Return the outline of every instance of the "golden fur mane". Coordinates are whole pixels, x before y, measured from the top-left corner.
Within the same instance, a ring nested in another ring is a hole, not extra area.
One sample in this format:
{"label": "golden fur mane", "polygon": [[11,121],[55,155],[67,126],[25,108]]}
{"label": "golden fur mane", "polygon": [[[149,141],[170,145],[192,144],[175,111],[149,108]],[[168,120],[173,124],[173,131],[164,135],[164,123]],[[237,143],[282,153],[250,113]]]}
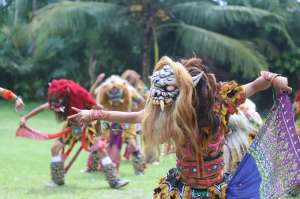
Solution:
{"label": "golden fur mane", "polygon": [[193,105],[193,94],[194,90],[193,81],[191,76],[182,64],[174,62],[168,57],[162,57],[153,70],[156,71],[162,69],[165,65],[169,65],[173,69],[176,79],[178,87],[180,91],[174,103],[169,106],[165,107],[164,111],[161,111],[159,105],[153,105],[151,98],[148,98],[145,106],[144,117],[142,123],[143,128],[142,131],[144,134],[146,149],[151,148],[163,143],[171,143],[176,145],[177,153],[182,154],[183,150],[182,146],[188,142],[191,143],[194,150],[198,150],[198,143],[196,115]]}
{"label": "golden fur mane", "polygon": [[[124,80],[120,77],[116,75],[113,75],[107,79],[95,90],[96,98],[97,103],[103,105],[106,110],[121,111],[126,111],[126,112],[131,110],[132,103],[131,92],[130,86],[128,82]],[[119,103],[111,103],[111,101],[108,95],[108,93],[113,87],[123,90],[123,93],[122,98],[123,102]]]}

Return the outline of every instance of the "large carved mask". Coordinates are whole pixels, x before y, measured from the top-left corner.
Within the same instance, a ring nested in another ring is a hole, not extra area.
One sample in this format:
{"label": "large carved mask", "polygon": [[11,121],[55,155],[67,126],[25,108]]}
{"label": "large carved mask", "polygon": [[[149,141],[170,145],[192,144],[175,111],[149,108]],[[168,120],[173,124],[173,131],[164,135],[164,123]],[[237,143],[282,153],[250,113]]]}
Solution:
{"label": "large carved mask", "polygon": [[51,110],[57,113],[64,113],[66,111],[67,101],[67,96],[62,96],[54,93],[50,93],[48,96],[48,98],[50,109]]}
{"label": "large carved mask", "polygon": [[128,111],[130,107],[131,103],[131,96],[129,88],[129,84],[118,76],[114,75],[113,75],[100,85],[100,87],[96,89],[97,97],[97,102],[103,105],[106,109],[110,110],[119,111]]}
{"label": "large carved mask", "polygon": [[[170,65],[166,64],[160,70],[154,71],[154,72],[150,78],[151,81],[150,96],[153,105],[160,105],[161,110],[163,111],[165,106],[168,106],[172,104],[176,101],[176,99],[180,92],[179,86],[177,81],[176,78],[174,71]],[[203,74],[203,72],[198,75],[193,77],[192,78],[195,86],[198,83],[201,78]],[[177,63],[175,64],[179,64],[181,63]]]}
{"label": "large carved mask", "polygon": [[170,65],[165,65],[163,68],[154,72],[150,79],[151,79],[150,98],[152,99],[152,103],[155,105],[160,105],[161,109],[163,110],[165,105],[169,105],[173,103],[178,95],[179,94],[179,90],[177,84],[176,78],[173,70]]}

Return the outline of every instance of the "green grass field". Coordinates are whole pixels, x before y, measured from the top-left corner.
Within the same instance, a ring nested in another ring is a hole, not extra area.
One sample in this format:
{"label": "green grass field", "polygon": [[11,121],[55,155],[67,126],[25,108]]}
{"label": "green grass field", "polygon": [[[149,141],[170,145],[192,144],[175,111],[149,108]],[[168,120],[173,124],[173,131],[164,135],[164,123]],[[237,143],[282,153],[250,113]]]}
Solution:
{"label": "green grass field", "polygon": [[[165,174],[169,168],[175,165],[175,159],[171,156],[164,157],[158,166],[148,165],[145,176],[134,176],[133,169],[130,161],[123,160],[121,166],[121,176],[126,179],[130,180],[130,184],[122,190],[111,190],[105,180],[103,173],[81,173],[80,170],[85,168],[87,156],[87,152],[82,152],[79,157],[73,165],[66,177],[66,186],[54,188],[49,188],[45,186],[50,178],[50,148],[53,141],[36,141],[15,137],[15,131],[18,126],[20,116],[26,113],[38,104],[26,104],[25,110],[20,113],[14,112],[13,104],[1,101],[0,104],[0,161],[0,199],[93,199],[97,198],[106,199],[117,199],[121,198],[128,199],[140,199],[151,198],[153,188],[157,185],[159,178]],[[47,111],[30,120],[28,124],[32,127],[47,132],[54,132],[62,128],[55,120],[53,113]]]}
{"label": "green grass field", "polygon": [[[130,180],[130,184],[123,189],[119,190],[110,189],[104,178],[103,173],[81,173],[80,170],[85,168],[87,156],[87,152],[82,152],[79,157],[70,170],[66,178],[66,186],[54,188],[49,188],[45,186],[50,178],[50,148],[53,141],[36,141],[15,137],[15,131],[18,126],[20,116],[39,104],[27,104],[25,110],[20,113],[15,112],[12,103],[0,101],[0,190],[0,199],[97,199],[142,199],[151,198],[153,189],[157,184],[161,176],[165,175],[168,169],[175,166],[175,161],[174,156],[166,156],[162,158],[159,166],[149,165],[144,176],[134,176],[131,162],[123,160],[121,166],[121,174],[123,178]],[[62,128],[55,120],[53,113],[49,112],[45,112],[28,121],[29,126],[47,132],[54,132]]]}

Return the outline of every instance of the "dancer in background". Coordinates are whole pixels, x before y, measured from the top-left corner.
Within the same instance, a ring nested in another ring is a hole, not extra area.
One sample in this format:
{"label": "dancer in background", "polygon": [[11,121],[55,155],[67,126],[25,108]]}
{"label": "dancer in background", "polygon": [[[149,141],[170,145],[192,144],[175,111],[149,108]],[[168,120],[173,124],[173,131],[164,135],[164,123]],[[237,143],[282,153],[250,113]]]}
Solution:
{"label": "dancer in background", "polygon": [[[138,147],[136,137],[136,128],[135,124],[108,122],[104,121],[101,123],[101,127],[103,134],[103,136],[107,139],[109,144],[108,149],[110,156],[115,164],[119,167],[121,158],[120,154],[121,152],[122,144],[126,142],[127,146],[128,154],[133,154],[132,162],[135,174],[140,175],[144,174],[145,164],[143,155],[140,148]],[[138,94],[138,93],[129,83],[118,76],[114,75],[104,81],[95,91],[97,96],[97,102],[103,106],[104,110],[118,111],[122,111],[129,112],[133,110],[135,106],[140,106],[140,104],[144,104],[144,98]]]}
{"label": "dancer in background", "polygon": [[132,70],[127,70],[122,73],[121,77],[129,82],[138,92],[138,93],[144,97],[144,99],[147,99],[149,95],[149,90],[146,85],[141,79],[139,74],[136,71]]}
{"label": "dancer in background", "polygon": [[[121,76],[122,78],[127,80],[139,93],[140,95],[144,97],[144,98],[146,101],[149,96],[149,90],[144,82],[142,81],[140,76],[136,71],[132,70],[127,70],[123,72]],[[151,147],[144,151],[145,153],[145,158],[147,163],[159,164],[160,151],[160,147],[153,148],[152,146],[147,146],[149,147]],[[141,123],[138,123],[136,124],[137,134],[139,137],[136,138],[144,137],[143,136],[141,132]],[[134,111],[138,111],[144,108],[144,104],[141,105],[143,106],[138,106],[140,107],[134,109]],[[140,139],[141,143],[142,143],[143,138]],[[128,154],[125,155],[128,156]]]}
{"label": "dancer in background", "polygon": [[18,111],[22,109],[23,109],[24,105],[22,98],[13,93],[12,91],[4,88],[0,87],[0,96],[4,99],[10,101],[15,101],[15,109]]}
{"label": "dancer in background", "polygon": [[34,109],[25,116],[21,118],[21,127],[17,132],[21,136],[33,138],[40,135],[32,135],[31,131],[26,131],[26,123],[28,119],[45,110],[50,110],[54,112],[56,117],[59,122],[65,122],[65,127],[63,131],[55,135],[48,135],[49,139],[57,138],[57,139],[52,146],[51,151],[52,156],[51,167],[51,178],[52,180],[49,184],[49,186],[58,186],[64,184],[64,175],[65,171],[64,164],[65,154],[61,153],[64,147],[68,146],[69,154],[76,142],[81,142],[81,148],[82,148],[88,151],[94,151],[98,153],[101,162],[103,166],[107,181],[112,188],[119,188],[128,184],[128,181],[122,180],[119,177],[115,166],[112,162],[106,151],[106,144],[104,140],[99,137],[99,129],[97,129],[97,123],[88,123],[84,131],[76,120],[68,120],[67,117],[75,113],[70,107],[85,109],[97,108],[95,100],[92,97],[90,93],[78,84],[71,80],[63,79],[54,80],[49,84],[48,91],[48,102]]}

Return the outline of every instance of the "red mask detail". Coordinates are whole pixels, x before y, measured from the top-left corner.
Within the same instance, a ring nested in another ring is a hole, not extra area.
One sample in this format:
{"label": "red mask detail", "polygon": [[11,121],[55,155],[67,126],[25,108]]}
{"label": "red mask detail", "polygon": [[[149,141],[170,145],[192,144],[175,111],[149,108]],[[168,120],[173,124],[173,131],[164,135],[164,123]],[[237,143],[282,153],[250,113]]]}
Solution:
{"label": "red mask detail", "polygon": [[66,99],[68,100],[67,105],[64,110],[68,116],[75,114],[76,112],[71,109],[71,107],[75,107],[79,109],[91,109],[96,103],[91,94],[85,89],[78,84],[71,80],[64,79],[61,79],[57,80],[52,80],[49,87],[48,88],[48,101],[51,106],[51,101],[50,96],[52,95],[56,95],[58,99]]}

